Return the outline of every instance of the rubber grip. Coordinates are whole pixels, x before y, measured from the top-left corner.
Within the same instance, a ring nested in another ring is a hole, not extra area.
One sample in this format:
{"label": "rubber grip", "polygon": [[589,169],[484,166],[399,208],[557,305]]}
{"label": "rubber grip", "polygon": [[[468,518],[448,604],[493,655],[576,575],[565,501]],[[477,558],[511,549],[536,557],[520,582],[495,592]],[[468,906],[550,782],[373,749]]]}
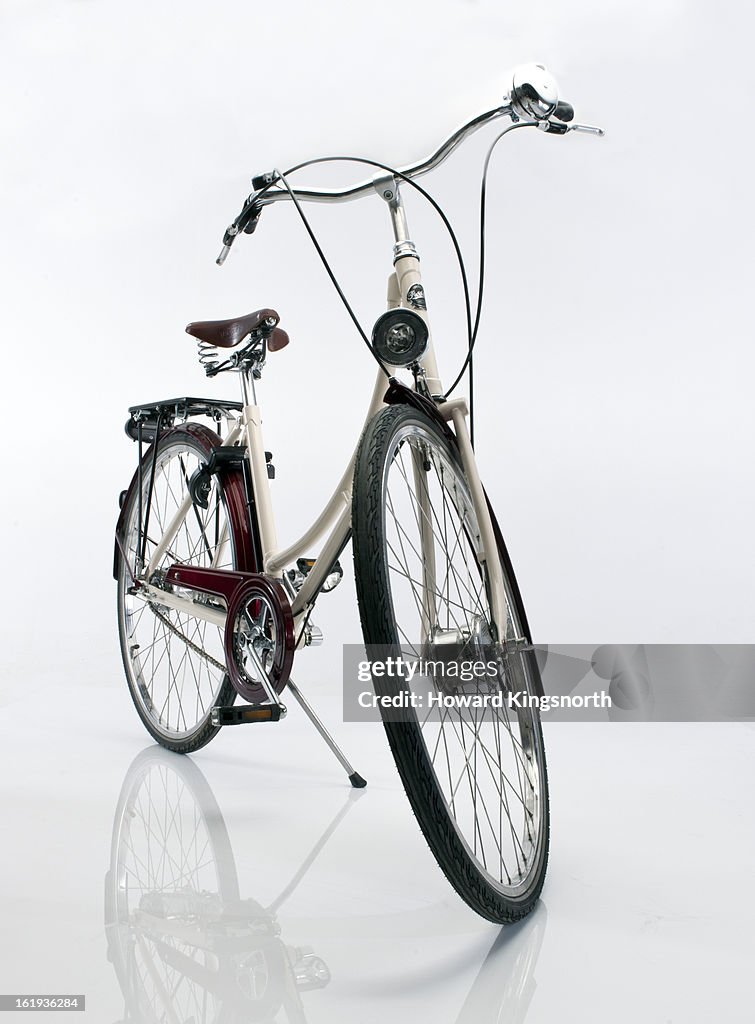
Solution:
{"label": "rubber grip", "polygon": [[563,122],[569,122],[573,120],[574,116],[574,109],[572,105],[564,101],[559,101],[556,106],[554,113],[554,116]]}

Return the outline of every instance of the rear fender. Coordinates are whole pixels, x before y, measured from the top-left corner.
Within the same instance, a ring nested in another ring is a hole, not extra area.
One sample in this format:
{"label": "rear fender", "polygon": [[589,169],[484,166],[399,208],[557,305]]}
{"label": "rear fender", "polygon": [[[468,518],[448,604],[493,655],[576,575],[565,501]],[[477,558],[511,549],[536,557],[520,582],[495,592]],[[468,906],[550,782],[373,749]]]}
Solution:
{"label": "rear fender", "polygon": [[[224,498],[232,534],[237,569],[246,572],[260,572],[257,554],[258,549],[248,505],[243,472],[239,466],[222,466],[216,474]],[[208,460],[214,448],[223,443],[219,435],[202,424],[191,422],[179,425],[160,434],[159,445],[174,438],[189,435],[194,441],[199,442]],[[113,575],[117,581],[119,575],[122,556],[119,544],[123,545],[127,513],[138,487],[139,473],[137,469],[123,497],[115,533]],[[151,467],[154,444],[147,449],[142,458],[142,476],[146,480]]]}

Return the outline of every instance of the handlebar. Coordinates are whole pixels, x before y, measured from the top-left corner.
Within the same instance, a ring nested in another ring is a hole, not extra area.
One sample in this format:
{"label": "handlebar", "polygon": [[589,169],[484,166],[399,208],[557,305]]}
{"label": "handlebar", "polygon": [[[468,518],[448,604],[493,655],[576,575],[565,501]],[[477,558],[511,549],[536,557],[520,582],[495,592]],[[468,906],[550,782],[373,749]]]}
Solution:
{"label": "handlebar", "polygon": [[[574,132],[603,136],[605,131],[595,126],[573,123],[574,110],[571,104],[558,100],[555,82],[542,65],[526,65],[515,70],[511,90],[505,97],[502,105],[477,116],[453,132],[432,155],[416,163],[399,169],[399,177],[413,179],[436,169],[458,148],[465,139],[481,128],[499,118],[507,116],[515,123],[538,128],[542,131],[558,135]],[[276,174],[271,172],[252,179],[254,192],[247,199],[238,217],[226,231],[223,240],[223,248],[216,262],[222,266],[237,235],[242,232],[251,234],[255,230],[263,208],[281,200],[290,200],[294,197],[301,202],[341,203],[354,200],[374,192],[374,178],[343,189],[289,189],[276,187]]]}
{"label": "handlebar", "polygon": [[[503,106],[477,116],[450,135],[432,155],[414,164],[398,168],[399,173],[404,177],[415,178],[432,171],[443,163],[461,144],[465,139],[476,131],[494,120],[511,113],[511,107]],[[374,182],[370,179],[342,190],[326,189],[294,189],[295,195],[300,201],[325,202],[342,202],[354,200],[374,192]],[[260,199],[261,205],[269,205],[281,199],[291,199],[289,192],[283,189],[275,191],[269,191]]]}

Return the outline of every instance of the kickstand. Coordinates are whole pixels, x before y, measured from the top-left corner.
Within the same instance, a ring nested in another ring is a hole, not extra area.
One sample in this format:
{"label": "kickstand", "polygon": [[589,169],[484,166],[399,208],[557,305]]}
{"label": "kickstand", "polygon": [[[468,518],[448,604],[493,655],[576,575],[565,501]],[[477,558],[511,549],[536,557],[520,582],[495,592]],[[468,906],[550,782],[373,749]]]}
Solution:
{"label": "kickstand", "polygon": [[361,789],[367,785],[366,780],[357,773],[340,748],[336,743],[298,687],[290,677],[287,683],[287,688],[310,720],[347,773],[352,787]]}

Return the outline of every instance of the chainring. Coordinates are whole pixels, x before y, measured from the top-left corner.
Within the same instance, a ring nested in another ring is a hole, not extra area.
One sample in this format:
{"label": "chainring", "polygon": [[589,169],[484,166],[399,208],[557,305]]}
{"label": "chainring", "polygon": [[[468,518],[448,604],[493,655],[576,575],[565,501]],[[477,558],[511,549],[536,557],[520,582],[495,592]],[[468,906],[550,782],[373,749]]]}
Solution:
{"label": "chainring", "polygon": [[294,657],[294,621],[290,603],[284,588],[278,581],[256,573],[254,577],[235,588],[228,605],[224,639],[226,666],[231,683],[240,696],[251,703],[265,702],[268,698],[265,690],[255,675],[256,671],[246,651],[252,643],[266,670],[266,675],[273,690],[280,695],[288,681]]}

